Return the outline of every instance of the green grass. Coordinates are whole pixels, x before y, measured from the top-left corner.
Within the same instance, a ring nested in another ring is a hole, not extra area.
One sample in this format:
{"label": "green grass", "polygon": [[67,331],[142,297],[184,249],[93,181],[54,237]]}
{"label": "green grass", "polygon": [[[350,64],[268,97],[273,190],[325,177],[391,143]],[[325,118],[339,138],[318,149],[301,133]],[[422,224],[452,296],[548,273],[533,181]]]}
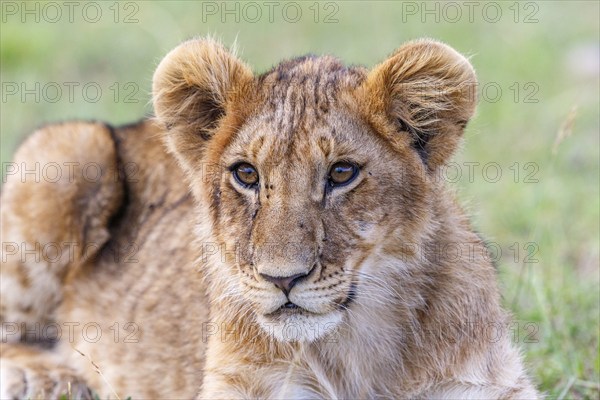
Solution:
{"label": "green grass", "polygon": [[[49,83],[78,82],[97,82],[104,92],[96,103],[86,102],[77,88],[72,104],[66,96],[55,102],[10,96],[1,102],[1,160],[7,161],[21,137],[42,123],[74,118],[99,119],[122,124],[152,111],[148,103],[152,72],[162,56],[184,38],[211,33],[231,44],[236,37],[242,56],[260,72],[282,59],[309,52],[335,54],[348,63],[374,65],[405,40],[426,36],[440,39],[471,56],[482,86],[496,82],[503,94],[496,102],[491,91],[481,101],[477,115],[468,128],[465,145],[455,161],[462,166],[462,178],[455,185],[462,200],[466,203],[477,229],[500,247],[499,268],[506,306],[513,312],[520,329],[517,336],[538,386],[552,398],[596,398],[600,397],[599,314],[600,295],[599,260],[599,149],[598,2],[556,2],[539,2],[534,24],[521,22],[534,9],[520,2],[519,23],[514,23],[514,2],[501,3],[502,17],[496,24],[484,21],[481,4],[475,9],[473,22],[469,22],[466,7],[461,20],[455,23],[407,15],[401,3],[377,2],[364,6],[357,2],[338,2],[337,23],[315,23],[311,3],[301,3],[303,14],[298,23],[285,22],[278,7],[270,24],[265,6],[262,19],[256,23],[227,21],[222,23],[219,16],[203,16],[201,4],[192,2],[173,3],[139,2],[138,23],[114,23],[110,3],[101,3],[104,17],[97,23],[86,23],[77,12],[73,24],[62,18],[60,22],[21,23],[18,17],[9,17],[1,27],[1,82]],[[482,166],[494,162],[501,166],[502,178],[494,183],[482,177]],[[556,136],[575,106],[577,110],[569,135],[555,148]],[[471,181],[465,162],[480,162]],[[132,88],[139,88],[132,104],[123,101]],[[334,9],[321,2],[319,20]],[[528,261],[524,245],[536,251]],[[533,171],[537,182],[526,182],[526,176]],[[121,89],[116,102],[114,96],[114,82]],[[120,20],[130,10],[121,9]],[[515,162],[520,173],[515,180]],[[515,255],[513,242],[521,249]],[[138,86],[124,87],[129,81]]]}

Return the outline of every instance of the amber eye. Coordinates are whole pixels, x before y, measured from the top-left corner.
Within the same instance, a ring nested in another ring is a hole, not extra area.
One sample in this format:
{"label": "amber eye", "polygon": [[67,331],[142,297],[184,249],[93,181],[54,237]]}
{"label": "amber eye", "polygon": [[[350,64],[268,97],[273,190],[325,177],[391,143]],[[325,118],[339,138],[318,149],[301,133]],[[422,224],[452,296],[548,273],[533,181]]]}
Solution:
{"label": "amber eye", "polygon": [[251,165],[247,163],[239,163],[232,168],[232,171],[235,178],[242,186],[249,187],[255,186],[258,182],[259,178],[258,173],[255,168]]}
{"label": "amber eye", "polygon": [[350,162],[339,162],[334,164],[331,168],[329,172],[329,181],[332,186],[339,186],[347,184],[354,180],[358,174],[358,167]]}

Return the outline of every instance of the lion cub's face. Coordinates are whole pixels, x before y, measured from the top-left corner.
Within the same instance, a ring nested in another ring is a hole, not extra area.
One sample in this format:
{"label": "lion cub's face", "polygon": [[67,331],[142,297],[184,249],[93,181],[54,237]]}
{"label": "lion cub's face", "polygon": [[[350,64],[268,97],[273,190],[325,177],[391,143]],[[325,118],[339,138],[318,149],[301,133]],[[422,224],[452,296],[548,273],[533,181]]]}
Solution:
{"label": "lion cub's face", "polygon": [[[430,173],[452,150],[473,108],[460,103],[463,87],[432,101],[430,93],[424,103],[417,103],[423,90],[406,84],[413,74],[421,85],[423,76],[435,76],[435,72],[411,71],[408,67],[418,62],[424,51],[436,50],[437,57],[428,68],[446,66],[443,74],[460,73],[471,76],[470,65],[454,51],[438,43],[416,42],[411,51],[401,52],[371,72],[356,68],[347,68],[331,57],[303,58],[281,64],[270,72],[255,78],[247,68],[214,42],[187,42],[167,56],[156,72],[154,85],[156,113],[167,125],[166,141],[189,175],[193,192],[205,207],[204,224],[221,249],[209,269],[219,298],[229,297],[242,314],[251,314],[266,331],[280,340],[314,340],[333,330],[352,311],[353,303],[384,296],[372,292],[374,288],[388,285],[378,265],[391,256],[402,257],[405,243],[419,244],[430,220]],[[451,118],[444,115],[450,102],[460,106]]]}
{"label": "lion cub's face", "polygon": [[309,61],[288,71],[288,81],[267,82],[262,90],[274,92],[271,104],[266,104],[244,123],[222,152],[219,162],[224,167],[220,181],[215,184],[211,207],[219,209],[214,228],[229,249],[235,248],[237,258],[228,264],[226,273],[239,284],[237,290],[253,307],[259,322],[269,331],[284,339],[313,338],[330,330],[337,324],[360,291],[361,270],[366,259],[384,244],[384,238],[391,235],[410,238],[409,229],[422,212],[425,189],[421,182],[423,166],[418,157],[409,152],[402,160],[356,113],[357,104],[346,104],[335,97],[339,93],[326,93],[325,88],[334,81],[337,73],[323,74],[319,65],[308,66]]}

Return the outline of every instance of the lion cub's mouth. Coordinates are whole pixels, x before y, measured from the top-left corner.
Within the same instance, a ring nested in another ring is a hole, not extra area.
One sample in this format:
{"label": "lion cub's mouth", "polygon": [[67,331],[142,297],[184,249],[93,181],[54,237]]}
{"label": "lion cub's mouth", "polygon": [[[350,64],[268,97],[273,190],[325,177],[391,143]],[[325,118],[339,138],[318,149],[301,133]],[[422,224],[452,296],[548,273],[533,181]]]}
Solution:
{"label": "lion cub's mouth", "polygon": [[322,313],[317,313],[309,310],[290,301],[289,301],[270,313],[257,315],[258,322],[267,334],[279,341],[286,342],[304,341],[311,342],[334,331],[337,326],[342,322],[343,314],[340,310],[335,310]]}
{"label": "lion cub's mouth", "polygon": [[[309,310],[293,302],[288,299],[288,301],[272,311],[264,314],[265,317],[276,319],[282,319],[290,316],[299,315],[310,316],[323,315],[320,313]],[[356,284],[352,283],[345,297],[336,301],[337,305],[337,310],[346,311],[356,298]]]}
{"label": "lion cub's mouth", "polygon": [[287,301],[289,302],[286,303],[281,307],[280,308],[288,310],[293,310],[301,308],[301,307],[292,302]]}
{"label": "lion cub's mouth", "polygon": [[305,309],[292,302],[288,301],[288,302],[284,304],[275,310],[269,313],[265,314],[265,316],[273,318],[283,317],[286,316],[298,314],[313,314]]}
{"label": "lion cub's mouth", "polygon": [[352,282],[349,290],[346,297],[343,302],[340,303],[340,308],[345,309],[347,309],[354,301],[356,299],[357,291],[356,283]]}

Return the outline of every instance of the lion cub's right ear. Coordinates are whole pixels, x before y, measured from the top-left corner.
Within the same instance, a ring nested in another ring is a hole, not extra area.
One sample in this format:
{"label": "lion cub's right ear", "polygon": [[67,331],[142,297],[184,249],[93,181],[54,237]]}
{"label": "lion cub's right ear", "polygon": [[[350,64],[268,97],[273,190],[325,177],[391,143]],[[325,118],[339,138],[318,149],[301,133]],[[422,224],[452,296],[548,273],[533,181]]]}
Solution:
{"label": "lion cub's right ear", "polygon": [[374,68],[369,74],[364,86],[367,92],[366,100],[371,116],[385,115],[387,119],[395,123],[396,128],[390,139],[397,133],[410,136],[413,146],[429,169],[433,171],[450,159],[457,147],[463,134],[465,126],[474,113],[477,101],[476,91],[477,81],[474,69],[467,59],[449,46],[431,39],[420,39],[403,45],[385,61]]}
{"label": "lion cub's right ear", "polygon": [[157,68],[153,77],[153,100],[156,117],[167,128],[166,143],[188,172],[194,169],[193,161],[200,158],[204,144],[212,136],[220,120],[228,111],[229,105],[234,104],[245,88],[253,79],[253,75],[249,67],[239,60],[222,45],[214,40],[208,38],[191,40],[181,44],[166,55]]}

